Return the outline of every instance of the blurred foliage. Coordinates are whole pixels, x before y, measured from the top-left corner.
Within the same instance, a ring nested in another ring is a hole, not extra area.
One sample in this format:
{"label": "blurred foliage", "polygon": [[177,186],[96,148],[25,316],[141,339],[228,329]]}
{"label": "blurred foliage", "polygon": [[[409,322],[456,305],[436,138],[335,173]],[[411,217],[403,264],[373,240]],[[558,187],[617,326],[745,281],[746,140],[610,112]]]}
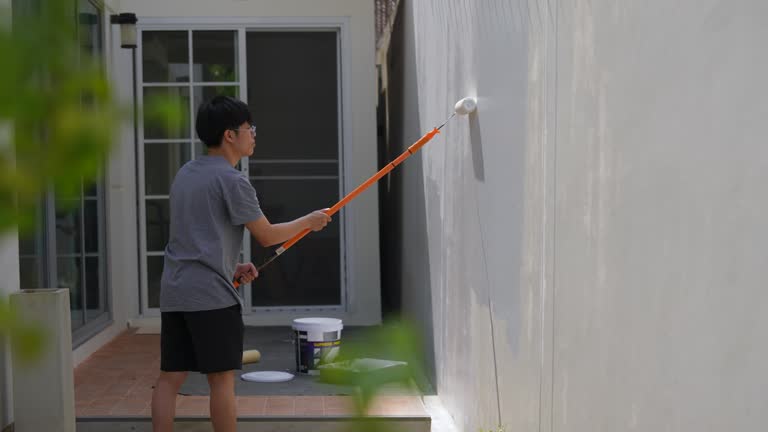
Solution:
{"label": "blurred foliage", "polygon": [[[37,208],[51,186],[55,186],[57,200],[66,205],[66,197],[79,196],[81,188],[90,184],[101,174],[111,146],[130,110],[117,102],[101,58],[93,58],[82,48],[78,32],[77,4],[75,0],[14,1],[15,15],[6,7],[0,6],[0,56],[3,64],[0,68],[0,235],[17,229],[23,235],[34,227]],[[8,336],[21,361],[27,361],[38,356],[43,348],[44,334],[32,325],[23,323],[4,299],[0,298],[0,335]],[[178,101],[167,99],[152,101],[148,118],[164,125],[180,125],[183,112]]]}
{"label": "blurred foliage", "polygon": [[421,381],[421,369],[425,363],[424,344],[415,326],[408,321],[400,320],[388,320],[384,325],[360,329],[361,334],[350,341],[344,341],[338,357],[334,360],[334,364],[348,364],[356,359],[379,359],[406,362],[407,366],[396,372],[389,372],[373,370],[369,372],[348,374],[320,374],[324,381],[332,384],[356,386],[357,392],[355,400],[355,414],[360,420],[349,425],[351,430],[379,431],[390,431],[394,430],[385,423],[366,418],[375,404],[377,396],[393,391],[397,394],[407,391],[411,394],[420,395],[420,390],[414,384]]}
{"label": "blurred foliage", "polygon": [[[7,129],[0,139],[0,233],[19,227],[22,232],[31,228],[40,198],[48,186],[54,184],[60,196],[78,195],[83,181],[89,182],[95,179],[111,145],[121,111],[115,101],[102,65],[81,50],[77,34],[74,2],[70,0],[47,0],[37,13],[13,16],[13,25],[0,29],[0,57],[4,59],[0,74],[0,124]],[[2,20],[9,23],[10,10],[2,10]]]}
{"label": "blurred foliage", "polygon": [[37,326],[31,323],[26,322],[11,308],[9,303],[4,298],[0,297],[0,330],[9,337],[13,350],[15,363],[20,364],[33,364],[35,360],[39,358],[44,349],[46,336],[43,331]]}

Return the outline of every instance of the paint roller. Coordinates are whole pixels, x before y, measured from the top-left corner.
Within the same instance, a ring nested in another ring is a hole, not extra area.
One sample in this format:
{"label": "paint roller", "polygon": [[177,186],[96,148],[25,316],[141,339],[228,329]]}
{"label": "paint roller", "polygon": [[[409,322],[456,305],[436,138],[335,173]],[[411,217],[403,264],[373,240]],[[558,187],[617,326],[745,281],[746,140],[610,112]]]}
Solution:
{"label": "paint roller", "polygon": [[243,364],[247,364],[256,363],[260,361],[261,356],[260,351],[256,350],[245,350],[244,352],[243,350],[242,362]]}
{"label": "paint roller", "polygon": [[[454,104],[454,111],[448,119],[439,126],[434,128],[409,147],[399,156],[351,192],[330,208],[324,211],[330,216],[333,215],[373,184],[386,175],[402,162],[415,153],[435,136],[439,133],[440,129],[457,114],[462,115],[467,115],[475,111],[477,107],[477,100],[472,97],[465,97]],[[274,251],[273,255],[256,269],[260,271],[291,247],[308,234],[311,230],[305,229],[283,244]],[[235,287],[240,285],[239,281],[234,282]]]}

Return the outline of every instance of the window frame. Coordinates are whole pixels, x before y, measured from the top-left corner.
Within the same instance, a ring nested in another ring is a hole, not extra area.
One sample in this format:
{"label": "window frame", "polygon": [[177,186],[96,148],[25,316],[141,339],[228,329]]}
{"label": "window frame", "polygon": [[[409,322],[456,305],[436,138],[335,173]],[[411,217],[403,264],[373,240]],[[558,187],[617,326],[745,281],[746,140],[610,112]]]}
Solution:
{"label": "window frame", "polygon": [[[339,141],[338,147],[339,181],[339,197],[343,196],[357,185],[348,185],[348,156],[345,143],[351,142],[350,59],[350,17],[221,17],[200,18],[140,17],[137,29],[139,43],[136,49],[136,61],[134,75],[137,82],[137,96],[139,107],[143,102],[143,88],[148,85],[143,82],[142,48],[142,35],[144,31],[187,31],[190,56],[194,50],[192,32],[209,30],[236,31],[238,35],[237,58],[239,95],[247,95],[246,34],[250,31],[333,31],[338,33],[337,60],[337,98]],[[347,251],[353,243],[347,214],[341,212],[337,217],[340,223],[340,303],[335,305],[312,305],[253,307],[250,284],[244,287],[244,315],[259,314],[276,323],[283,323],[285,318],[299,312],[321,312],[342,313],[349,312],[350,304],[349,290],[351,275],[349,269],[354,268],[354,256]],[[147,257],[162,254],[146,251],[146,205],[144,159],[145,138],[140,131],[137,173],[140,197],[138,242],[141,262],[140,269],[140,286],[136,294],[140,309],[139,314],[143,317],[156,317],[160,315],[159,308],[148,308],[148,288]],[[250,235],[245,229],[243,254],[250,257]],[[182,85],[190,88],[211,82],[194,82],[194,76],[190,70],[190,81]],[[241,164],[242,171],[249,177],[247,158]],[[138,130],[143,132],[143,119],[138,117]],[[194,141],[194,125],[190,124],[191,133],[190,140]],[[193,107],[191,103],[190,108],[190,119],[194,118]],[[228,85],[231,83],[215,83],[215,85]]]}

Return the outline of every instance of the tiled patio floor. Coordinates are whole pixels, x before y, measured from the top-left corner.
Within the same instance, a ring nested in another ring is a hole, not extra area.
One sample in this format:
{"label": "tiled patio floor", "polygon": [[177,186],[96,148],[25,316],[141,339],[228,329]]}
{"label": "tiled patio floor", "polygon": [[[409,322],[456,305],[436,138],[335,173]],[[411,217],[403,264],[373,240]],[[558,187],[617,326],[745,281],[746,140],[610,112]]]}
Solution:
{"label": "tiled patio floor", "polygon": [[[126,331],[83,362],[75,370],[76,417],[131,416],[149,417],[152,389],[159,372],[160,358],[158,334],[136,334],[133,329]],[[351,396],[298,396],[237,396],[237,408],[239,417],[262,416],[294,416],[298,417],[353,416],[353,400]],[[368,414],[374,416],[427,416],[420,396],[385,396],[377,397]],[[177,399],[177,416],[209,416],[209,396],[187,396],[179,395]]]}

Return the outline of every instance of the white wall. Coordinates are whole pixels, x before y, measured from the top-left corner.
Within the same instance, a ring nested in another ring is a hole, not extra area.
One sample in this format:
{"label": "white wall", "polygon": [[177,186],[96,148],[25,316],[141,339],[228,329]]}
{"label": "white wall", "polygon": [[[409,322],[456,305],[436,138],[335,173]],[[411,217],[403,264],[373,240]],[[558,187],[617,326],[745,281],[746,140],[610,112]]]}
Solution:
{"label": "white wall", "polygon": [[[19,290],[19,283],[18,235],[15,231],[0,235],[0,275],[2,275],[2,283],[0,283],[0,297],[6,303],[9,299],[9,295]],[[0,430],[13,421],[12,385],[10,348],[5,337],[0,334]]]}
{"label": "white wall", "polygon": [[[0,272],[2,279],[0,286],[0,297],[5,302],[9,301],[9,294],[19,290],[19,283],[18,236],[16,232],[11,232],[0,235]],[[10,348],[5,337],[0,334],[0,431],[13,421],[12,385]]]}
{"label": "white wall", "polygon": [[609,0],[564,2],[520,1],[404,0],[402,82],[389,85],[397,100],[390,110],[400,128],[400,145],[407,145],[445,118],[458,98],[477,95],[480,105],[476,115],[452,120],[442,134],[402,167],[400,280],[404,311],[420,320],[434,350],[437,393],[465,432],[504,425],[507,431],[726,430],[761,430],[767,422],[765,389],[768,382],[768,349],[760,336],[768,321],[762,270],[768,257],[763,247],[768,236],[768,207],[762,198],[768,178],[768,149],[762,143],[765,132],[768,56],[762,46],[768,35],[768,4],[759,0],[734,2],[652,0],[625,6]]}
{"label": "white wall", "polygon": [[[143,17],[200,19],[210,22],[216,18],[246,20],[250,17],[257,19],[272,17],[350,17],[350,32],[348,54],[349,66],[342,71],[343,79],[348,79],[349,87],[344,109],[350,114],[345,123],[349,129],[348,140],[345,144],[345,185],[347,193],[377,171],[375,115],[376,85],[373,2],[353,0],[262,0],[245,2],[233,0],[212,1],[166,0],[121,0],[121,12],[135,12],[141,21]],[[349,227],[348,232],[350,236],[347,249],[348,271],[347,289],[350,300],[348,312],[324,314],[343,317],[346,324],[357,325],[377,324],[381,321],[380,304],[378,229],[378,202],[376,188],[371,188],[344,209]],[[251,324],[289,324],[292,318],[302,314],[298,312],[268,314],[260,313],[245,318]],[[126,157],[121,161],[124,170],[131,170],[134,162]],[[130,80],[128,73],[117,71],[121,80]],[[134,145],[126,141],[121,144],[128,147]]]}
{"label": "white wall", "polygon": [[528,130],[536,119],[527,119],[529,83],[528,58],[530,49],[526,23],[521,21],[518,10],[506,2],[406,1],[392,41],[404,38],[402,65],[390,70],[390,114],[394,128],[403,127],[404,133],[393,130],[393,139],[406,146],[450,115],[454,102],[466,96],[478,96],[481,109],[470,117],[455,117],[419,156],[405,162],[398,174],[403,182],[400,218],[402,222],[401,269],[402,302],[404,313],[422,322],[434,352],[434,376],[438,394],[459,425],[469,432],[505,424],[512,430],[529,430],[538,424],[538,397],[541,354],[540,298],[543,186],[538,178],[541,163],[540,136]]}
{"label": "white wall", "polygon": [[768,113],[768,55],[763,41],[768,40],[768,3],[758,0],[731,2],[691,0],[671,2],[659,0],[618,6],[612,1],[583,2],[559,11],[555,271],[554,430],[688,430],[692,431],[763,430],[768,422],[768,346],[763,341],[768,322],[768,295],[765,278],[768,207],[764,192],[768,179],[768,147],[764,146]]}
{"label": "white wall", "polygon": [[[18,249],[18,236],[15,232],[0,234],[0,275],[2,275],[2,283],[0,283],[0,297],[7,302],[11,293],[19,290],[20,283]],[[0,335],[0,430],[4,429],[7,425],[13,422],[12,386],[10,349],[6,339]],[[10,14],[0,16],[0,26],[5,28],[11,24],[11,0],[0,0],[0,10],[6,11]],[[10,128],[7,124],[0,124],[0,142],[10,142],[9,138]]]}

